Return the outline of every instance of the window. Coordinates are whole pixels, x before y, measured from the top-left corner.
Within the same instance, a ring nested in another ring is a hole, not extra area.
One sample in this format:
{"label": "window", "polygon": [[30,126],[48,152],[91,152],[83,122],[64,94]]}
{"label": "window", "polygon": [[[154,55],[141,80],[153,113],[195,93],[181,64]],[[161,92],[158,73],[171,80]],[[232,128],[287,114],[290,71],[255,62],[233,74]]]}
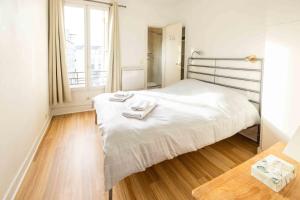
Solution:
{"label": "window", "polygon": [[67,62],[69,83],[71,88],[96,87],[106,86],[107,70],[106,68],[107,64],[108,30],[108,9],[106,8],[80,4],[76,5],[72,4],[66,4],[64,7],[66,46],[66,56]]}

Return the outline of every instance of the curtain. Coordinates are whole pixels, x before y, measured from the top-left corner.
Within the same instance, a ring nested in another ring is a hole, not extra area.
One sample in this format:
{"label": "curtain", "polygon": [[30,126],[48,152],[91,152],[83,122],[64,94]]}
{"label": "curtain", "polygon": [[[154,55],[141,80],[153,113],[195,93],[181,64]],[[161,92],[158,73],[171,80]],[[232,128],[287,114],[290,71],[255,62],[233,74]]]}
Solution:
{"label": "curtain", "polygon": [[118,6],[117,2],[113,2],[113,4],[110,9],[109,20],[110,20],[109,25],[109,42],[108,63],[108,72],[106,88],[106,92],[115,92],[121,89],[121,76],[120,55],[120,49],[119,28],[119,21],[118,10]]}
{"label": "curtain", "polygon": [[62,103],[71,101],[71,93],[68,80],[66,60],[65,51],[65,38],[64,27],[63,4],[63,0],[49,0],[49,96],[51,105],[61,104]]}

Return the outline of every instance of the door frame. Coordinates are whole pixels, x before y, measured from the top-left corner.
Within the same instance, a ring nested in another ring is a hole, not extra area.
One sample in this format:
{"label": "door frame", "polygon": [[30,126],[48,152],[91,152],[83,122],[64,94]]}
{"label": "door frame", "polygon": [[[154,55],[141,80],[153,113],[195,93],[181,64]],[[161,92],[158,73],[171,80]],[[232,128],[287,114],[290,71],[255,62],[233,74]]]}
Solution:
{"label": "door frame", "polygon": [[146,62],[145,66],[146,64],[145,71],[145,88],[148,89],[148,43],[149,39],[148,35],[149,31],[149,28],[157,28],[162,29],[162,57],[161,61],[162,73],[162,87],[164,87],[163,84],[164,80],[163,79],[165,60],[164,45],[164,41],[163,43],[165,34],[164,31],[164,26],[150,25],[148,25],[146,31]]}
{"label": "door frame", "polygon": [[[164,88],[165,86],[165,78],[166,60],[166,27],[176,23],[169,23],[171,24],[161,25],[154,25],[148,24],[146,28],[146,54],[145,52],[146,57],[145,69],[145,89],[149,88],[148,87],[148,40],[149,40],[148,36],[149,28],[158,28],[162,29],[162,51],[161,64],[162,70],[161,68],[162,74],[161,87]],[[178,23],[182,23],[182,27],[184,28],[185,27],[184,23],[180,22]],[[182,63],[182,60],[181,61]]]}
{"label": "door frame", "polygon": [[165,86],[165,77],[166,61],[166,26],[162,28],[163,32],[162,30],[162,70],[161,68],[162,74],[162,88],[166,87]]}

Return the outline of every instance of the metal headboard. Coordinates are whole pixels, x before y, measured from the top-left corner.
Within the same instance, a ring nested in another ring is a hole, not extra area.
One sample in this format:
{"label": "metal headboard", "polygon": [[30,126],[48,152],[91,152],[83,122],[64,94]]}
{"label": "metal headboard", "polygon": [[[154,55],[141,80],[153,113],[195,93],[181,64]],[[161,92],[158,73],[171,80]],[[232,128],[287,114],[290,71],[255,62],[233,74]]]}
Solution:
{"label": "metal headboard", "polygon": [[[258,107],[260,115],[261,113],[262,86],[263,84],[263,68],[264,62],[262,58],[256,58],[254,63],[258,63],[255,68],[251,67],[236,66],[223,66],[218,63],[223,61],[235,63],[247,63],[251,62],[244,58],[208,58],[192,57],[188,59],[187,72],[187,78],[200,80],[201,81],[230,88],[250,93],[257,94],[258,96],[257,100],[249,99],[249,101],[259,106]],[[260,86],[256,89],[251,88],[247,87],[244,87],[239,84],[225,84],[223,80],[233,80],[241,82],[258,84]],[[233,75],[225,75],[219,72],[224,70],[228,72],[242,72],[246,73],[249,72],[253,74],[257,73],[257,78],[246,78],[245,76]],[[209,65],[202,64],[200,63],[204,61],[212,61]],[[202,77],[211,77],[211,80],[206,80]],[[210,72],[205,72],[208,68]]]}

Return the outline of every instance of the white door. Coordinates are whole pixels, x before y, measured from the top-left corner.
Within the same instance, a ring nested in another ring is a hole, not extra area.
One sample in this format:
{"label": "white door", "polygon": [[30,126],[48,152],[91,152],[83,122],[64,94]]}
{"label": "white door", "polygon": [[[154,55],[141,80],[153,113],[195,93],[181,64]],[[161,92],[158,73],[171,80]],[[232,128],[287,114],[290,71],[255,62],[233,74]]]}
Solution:
{"label": "white door", "polygon": [[178,24],[174,24],[166,26],[163,30],[163,59],[162,82],[163,87],[165,87],[177,82],[180,81],[181,77],[181,67],[182,35],[182,24],[180,23],[176,23]]}

